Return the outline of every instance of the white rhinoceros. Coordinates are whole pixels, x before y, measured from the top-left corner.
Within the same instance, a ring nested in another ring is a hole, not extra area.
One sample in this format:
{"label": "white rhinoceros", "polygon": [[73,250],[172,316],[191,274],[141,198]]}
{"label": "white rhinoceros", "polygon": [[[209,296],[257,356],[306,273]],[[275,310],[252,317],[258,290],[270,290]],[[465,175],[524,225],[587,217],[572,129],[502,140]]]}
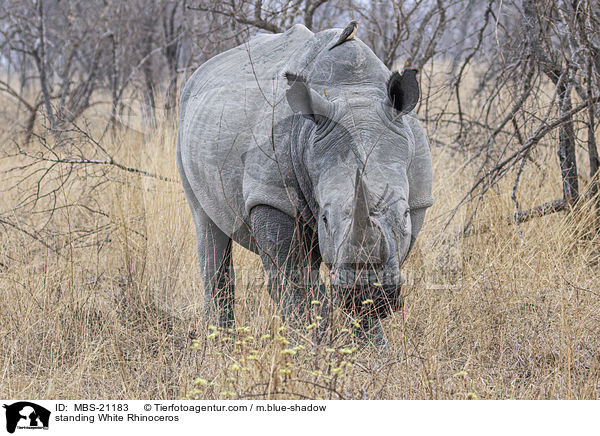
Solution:
{"label": "white rhinoceros", "polygon": [[[259,254],[269,277],[269,292],[289,321],[302,319],[312,299],[321,300],[325,309],[334,301],[340,302],[353,315],[364,317],[363,328],[381,333],[379,318],[400,307],[401,267],[422,226],[426,209],[432,205],[432,171],[429,147],[422,128],[413,110],[420,95],[414,69],[392,74],[360,39],[352,39],[330,51],[342,29],[331,29],[314,34],[302,25],[296,25],[283,34],[256,36],[245,44],[218,55],[199,67],[187,82],[181,97],[177,155],[177,164],[195,224],[208,319],[227,327],[233,324],[234,274],[231,254],[233,241]],[[319,279],[318,270],[323,261],[331,271],[331,296]]]}

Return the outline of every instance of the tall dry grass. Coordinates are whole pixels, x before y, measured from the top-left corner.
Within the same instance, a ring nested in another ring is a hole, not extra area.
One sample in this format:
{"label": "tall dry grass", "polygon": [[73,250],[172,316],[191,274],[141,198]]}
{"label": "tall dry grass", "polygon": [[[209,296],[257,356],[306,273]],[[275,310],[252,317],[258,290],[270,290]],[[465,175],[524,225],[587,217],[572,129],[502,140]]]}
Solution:
{"label": "tall dry grass", "polygon": [[[404,309],[384,322],[390,349],[385,353],[367,346],[356,349],[342,341],[316,350],[303,341],[290,343],[264,285],[264,273],[256,255],[235,247],[236,285],[236,320],[239,330],[204,332],[201,321],[203,300],[190,213],[179,184],[159,181],[111,168],[73,168],[76,173],[64,186],[58,185],[70,167],[56,166],[46,186],[58,186],[53,217],[42,208],[14,209],[35,188],[35,177],[22,181],[25,170],[7,171],[22,164],[22,157],[2,158],[2,213],[24,229],[36,229],[61,248],[59,256],[20,230],[4,225],[0,229],[0,397],[41,399],[84,398],[122,399],[223,398],[529,399],[594,399],[600,392],[600,291],[598,270],[600,238],[594,227],[595,212],[589,203],[570,214],[554,214],[516,226],[509,219],[515,211],[510,196],[512,181],[508,179],[485,196],[473,227],[467,237],[457,232],[463,218],[469,214],[469,206],[462,209],[454,224],[444,230],[445,219],[473,181],[474,174],[459,153],[433,145],[435,201],[416,246],[403,270],[407,278]],[[104,146],[121,161],[175,179],[175,127],[166,123],[149,137],[125,130],[105,139]],[[518,196],[524,207],[560,197],[560,179],[551,136],[535,151],[538,164],[525,167]],[[433,140],[454,133],[437,125],[428,127]],[[92,211],[72,204],[84,204],[104,215]],[[77,230],[96,229],[83,235]],[[26,149],[36,151],[35,142]]]}

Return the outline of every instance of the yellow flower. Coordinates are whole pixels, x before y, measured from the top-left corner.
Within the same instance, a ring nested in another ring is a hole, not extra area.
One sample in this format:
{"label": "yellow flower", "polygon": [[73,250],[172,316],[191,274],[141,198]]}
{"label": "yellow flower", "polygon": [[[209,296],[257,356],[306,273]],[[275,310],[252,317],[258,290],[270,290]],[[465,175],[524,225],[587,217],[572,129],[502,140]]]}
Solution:
{"label": "yellow flower", "polygon": [[325,351],[329,353],[331,353],[335,352],[335,348],[331,348],[327,347]]}
{"label": "yellow flower", "polygon": [[274,339],[281,343],[285,345],[287,345],[291,343],[284,337],[280,335],[277,335]]}
{"label": "yellow flower", "polygon": [[292,349],[285,349],[281,351],[281,354],[286,355],[294,355],[296,354],[296,350]]}
{"label": "yellow flower", "polygon": [[352,354],[354,351],[354,349],[348,348],[342,348],[338,351],[342,354],[347,354],[345,355]]}
{"label": "yellow flower", "polygon": [[311,305],[321,305],[321,302],[318,300],[312,300],[311,303]]}
{"label": "yellow flower", "polygon": [[265,334],[263,335],[262,335],[260,339],[263,340],[271,339],[269,338],[271,337],[270,334]]}
{"label": "yellow flower", "polygon": [[306,328],[307,330],[311,330],[315,328],[317,326],[316,323],[313,323],[309,325]]}
{"label": "yellow flower", "polygon": [[206,379],[200,378],[196,378],[193,383],[195,385],[207,386],[208,385],[208,381]]}
{"label": "yellow flower", "polygon": [[338,368],[340,367],[331,369],[331,373],[338,375],[339,374],[342,372],[342,368]]}
{"label": "yellow flower", "polygon": [[214,325],[209,325],[208,328],[209,330],[214,332],[218,330],[216,326]]}
{"label": "yellow flower", "polygon": [[465,377],[469,374],[467,372],[463,370],[464,371],[460,371],[454,374],[453,377]]}
{"label": "yellow flower", "polygon": [[318,370],[316,370],[312,372],[311,375],[314,376],[318,376],[322,374],[322,371]]}
{"label": "yellow flower", "polygon": [[363,307],[364,305],[373,304],[374,301],[371,299],[367,299],[363,301],[362,302]]}
{"label": "yellow flower", "polygon": [[231,368],[233,371],[237,371],[241,369],[239,365],[237,364],[233,364],[231,367]]}

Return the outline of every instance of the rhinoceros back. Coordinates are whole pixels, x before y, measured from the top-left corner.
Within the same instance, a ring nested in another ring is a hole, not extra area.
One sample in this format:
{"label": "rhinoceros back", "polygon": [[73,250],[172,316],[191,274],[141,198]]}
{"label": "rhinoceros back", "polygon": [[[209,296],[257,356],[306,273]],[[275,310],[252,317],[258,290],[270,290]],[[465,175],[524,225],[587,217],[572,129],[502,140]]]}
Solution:
{"label": "rhinoceros back", "polygon": [[[291,212],[290,196],[281,183],[255,183],[244,199],[243,184],[246,155],[249,150],[267,147],[271,144],[272,127],[280,120],[292,114],[285,100],[286,83],[282,73],[299,52],[304,50],[306,42],[315,35],[302,25],[296,25],[285,33],[276,35],[258,35],[247,43],[219,55],[206,62],[188,80],[181,97],[178,145],[178,156],[180,171],[191,190],[202,208],[216,225],[230,237],[237,232],[244,232],[248,218],[248,195],[255,195],[272,202],[274,207]],[[269,159],[269,150],[264,150],[267,163]]]}

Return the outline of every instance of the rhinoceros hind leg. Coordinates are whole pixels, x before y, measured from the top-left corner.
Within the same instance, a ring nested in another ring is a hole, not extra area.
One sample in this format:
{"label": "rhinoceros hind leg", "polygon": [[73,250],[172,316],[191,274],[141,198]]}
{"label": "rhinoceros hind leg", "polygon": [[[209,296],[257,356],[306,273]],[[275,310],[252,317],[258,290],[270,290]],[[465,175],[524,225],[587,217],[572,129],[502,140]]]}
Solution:
{"label": "rhinoceros hind leg", "polygon": [[209,323],[218,324],[222,327],[232,327],[234,323],[234,288],[235,278],[232,255],[232,240],[218,228],[199,206],[193,209],[193,214],[196,230],[198,254],[205,294],[205,302],[206,318]]}

